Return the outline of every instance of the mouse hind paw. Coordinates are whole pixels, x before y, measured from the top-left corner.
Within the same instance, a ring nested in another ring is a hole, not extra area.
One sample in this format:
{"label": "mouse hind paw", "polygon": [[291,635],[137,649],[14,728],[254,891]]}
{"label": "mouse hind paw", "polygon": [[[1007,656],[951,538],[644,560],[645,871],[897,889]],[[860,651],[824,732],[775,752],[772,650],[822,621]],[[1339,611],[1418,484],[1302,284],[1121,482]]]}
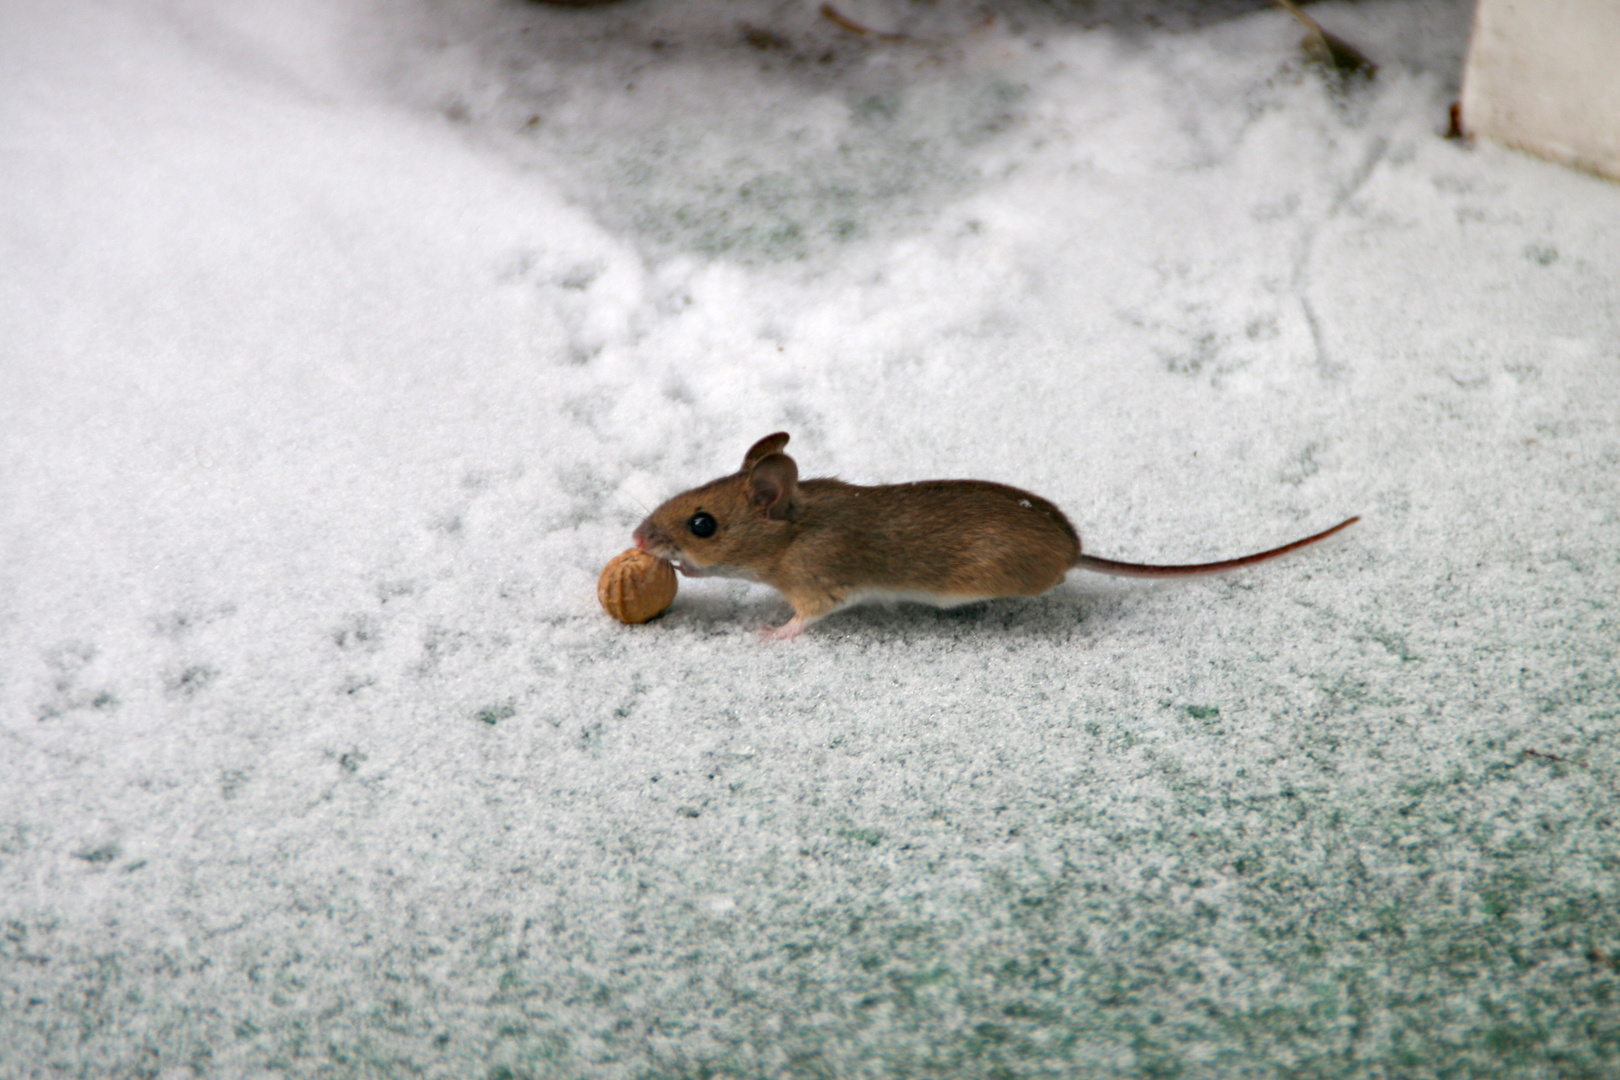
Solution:
{"label": "mouse hind paw", "polygon": [[796,616],[781,626],[761,628],[760,635],[763,641],[781,641],[790,640],[799,636],[808,624],[802,617]]}

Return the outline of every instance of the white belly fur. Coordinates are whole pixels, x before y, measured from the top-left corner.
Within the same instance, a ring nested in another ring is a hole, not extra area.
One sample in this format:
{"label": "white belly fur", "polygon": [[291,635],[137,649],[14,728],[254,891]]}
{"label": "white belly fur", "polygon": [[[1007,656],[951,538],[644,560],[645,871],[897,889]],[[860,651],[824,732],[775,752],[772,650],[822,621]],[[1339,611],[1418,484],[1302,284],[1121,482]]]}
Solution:
{"label": "white belly fur", "polygon": [[863,603],[887,603],[906,602],[919,603],[938,608],[949,608],[996,598],[992,594],[945,594],[929,591],[911,590],[867,589],[852,593],[837,610]]}

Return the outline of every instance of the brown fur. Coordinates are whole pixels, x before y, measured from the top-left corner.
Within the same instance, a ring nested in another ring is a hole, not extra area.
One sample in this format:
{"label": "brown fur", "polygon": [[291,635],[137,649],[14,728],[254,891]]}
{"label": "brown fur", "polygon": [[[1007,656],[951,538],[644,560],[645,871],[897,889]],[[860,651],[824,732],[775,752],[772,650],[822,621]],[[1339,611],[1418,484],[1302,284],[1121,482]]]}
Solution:
{"label": "brown fur", "polygon": [[[780,451],[788,436],[778,432],[751,447],[741,471],[673,497],[658,508],[635,530],[638,542],[657,555],[680,562],[687,571],[750,579],[775,587],[792,604],[802,625],[870,592],[913,594],[946,604],[1000,596],[1040,594],[1061,582],[1080,554],[1079,535],[1059,509],[1043,498],[1005,485],[982,481],[934,481],[866,487],[829,478],[798,481],[795,462]],[[700,511],[716,518],[717,530],[710,538],[695,537],[686,525]]]}

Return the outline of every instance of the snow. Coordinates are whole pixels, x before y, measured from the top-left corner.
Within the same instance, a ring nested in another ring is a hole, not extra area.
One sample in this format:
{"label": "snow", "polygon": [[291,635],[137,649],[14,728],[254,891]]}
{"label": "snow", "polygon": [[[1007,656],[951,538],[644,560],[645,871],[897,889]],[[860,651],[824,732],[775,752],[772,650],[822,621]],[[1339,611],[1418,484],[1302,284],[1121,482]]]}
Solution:
{"label": "snow", "polygon": [[[1301,61],[1298,27],[1271,9],[1168,7],[1157,26],[1132,4],[977,8],[873,0],[839,10],[905,40],[853,36],[804,3],[648,0],[583,10],[468,0],[415,4],[55,0],[0,12],[0,1076],[1375,1075],[1614,1065],[1620,847],[1613,824],[1620,515],[1620,188],[1497,148],[1444,140],[1470,9],[1450,0],[1316,4],[1317,18],[1380,62],[1375,80],[1338,89]],[[789,609],[761,586],[689,579],[663,619],[624,628],[596,607],[595,575],[658,500],[734,469],[754,439],[781,428],[803,473],[871,483],[966,475],[1026,486],[1066,509],[1094,555],[1150,563],[1216,560],[1284,542],[1360,512],[1361,524],[1287,560],[1216,578],[1152,584],[1074,577],[1048,595],[944,611],[905,605],[840,612],[788,644],[758,640]]]}

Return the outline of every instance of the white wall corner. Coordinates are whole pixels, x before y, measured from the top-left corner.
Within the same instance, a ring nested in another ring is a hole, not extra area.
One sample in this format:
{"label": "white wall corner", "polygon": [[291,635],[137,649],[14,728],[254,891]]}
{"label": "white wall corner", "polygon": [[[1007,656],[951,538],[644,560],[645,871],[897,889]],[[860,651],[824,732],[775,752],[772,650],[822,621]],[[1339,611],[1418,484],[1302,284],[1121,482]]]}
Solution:
{"label": "white wall corner", "polygon": [[1620,0],[1478,0],[1461,96],[1461,120],[1463,131],[1620,181]]}

